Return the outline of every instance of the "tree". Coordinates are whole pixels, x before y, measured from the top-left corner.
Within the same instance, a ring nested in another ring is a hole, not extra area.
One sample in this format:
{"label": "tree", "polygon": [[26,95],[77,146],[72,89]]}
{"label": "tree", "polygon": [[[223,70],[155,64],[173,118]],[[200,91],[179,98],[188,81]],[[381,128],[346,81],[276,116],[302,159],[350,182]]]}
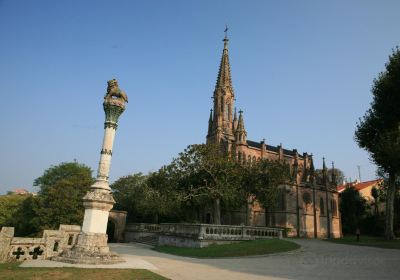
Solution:
{"label": "tree", "polygon": [[11,194],[7,195],[1,195],[0,198],[0,225],[3,226],[13,226],[13,222],[12,221],[15,216],[18,209],[26,199],[30,197],[30,195],[22,195]]}
{"label": "tree", "polygon": [[182,202],[191,203],[195,205],[203,205],[208,203],[212,203],[213,213],[213,221],[216,225],[221,223],[221,202],[226,209],[238,208],[239,206],[243,205],[246,200],[246,196],[241,187],[241,174],[239,168],[239,163],[232,157],[220,149],[219,145],[207,144],[189,145],[167,168],[172,182],[176,184],[178,196]]}
{"label": "tree", "polygon": [[128,220],[132,222],[144,222],[157,223],[161,221],[168,221],[170,217],[179,214],[179,208],[173,194],[167,190],[166,180],[159,180],[159,177],[162,176],[162,171],[150,174],[146,176],[141,173],[137,173],[120,178],[111,185],[116,203],[113,209],[120,210],[124,210],[128,212]]}
{"label": "tree", "polygon": [[266,221],[266,225],[270,225],[270,217],[269,213],[274,210],[275,210],[280,201],[278,199],[279,195],[284,195],[284,184],[290,180],[290,166],[279,161],[271,161],[262,159],[260,160],[244,166],[244,173],[242,181],[243,188],[246,189],[248,194],[253,198],[257,200],[265,210],[266,214],[265,217]]}
{"label": "tree", "polygon": [[374,209],[374,215],[377,216],[379,215],[379,209],[378,211],[379,201],[379,192],[377,188],[375,187],[374,186],[371,190],[371,195],[374,199],[373,205]]}
{"label": "tree", "polygon": [[143,191],[144,185],[147,178],[141,173],[134,174],[122,177],[117,180],[112,184],[110,186],[113,192],[114,199],[117,201],[113,208],[116,210],[123,210],[128,212],[128,219],[131,219],[132,222],[136,220],[135,214],[136,216],[140,212],[138,209],[138,204],[142,203],[144,194]]}
{"label": "tree", "polygon": [[67,162],[48,168],[43,175],[34,181],[34,185],[40,188],[38,195],[35,199],[33,205],[33,210],[36,216],[32,220],[32,224],[36,230],[40,231],[44,229],[54,229],[58,228],[60,224],[82,224],[84,211],[82,198],[87,192],[94,181],[92,177],[92,170],[88,167],[82,164],[75,162]]}
{"label": "tree", "polygon": [[362,197],[360,195],[358,191],[351,187],[348,187],[342,192],[340,202],[340,209],[342,222],[342,226],[343,232],[355,234],[356,229],[360,227],[360,223],[363,218],[365,214],[366,206],[366,200]]}
{"label": "tree", "polygon": [[[335,184],[338,185],[339,185],[343,183],[345,178],[343,171],[339,169],[335,168],[333,169],[328,169],[327,172],[327,179],[328,181],[332,186],[333,182],[332,176],[334,173],[335,177]],[[321,169],[316,169],[315,172],[316,180],[317,184],[323,184],[323,170]]]}
{"label": "tree", "polygon": [[[400,177],[398,176],[396,177],[395,186],[395,191],[394,206],[393,229],[395,233],[400,234]],[[376,173],[378,177],[379,177],[383,180],[380,183],[379,188],[377,188],[377,198],[379,202],[384,202],[386,205],[387,198],[387,194],[389,186],[389,176],[382,168],[378,168]]]}
{"label": "tree", "polygon": [[16,209],[15,213],[10,219],[9,225],[15,227],[15,236],[37,236],[39,231],[36,225],[32,222],[37,215],[34,211],[34,206],[36,202],[37,197],[30,195],[24,200],[22,202]]}
{"label": "tree", "polygon": [[385,71],[379,74],[378,78],[374,80],[374,84],[372,89],[373,99],[371,107],[366,113],[363,118],[359,120],[355,133],[355,139],[359,146],[367,151],[374,162],[388,174],[389,180],[386,196],[387,197],[386,204],[385,237],[389,240],[394,238],[393,228],[394,206],[394,201],[396,189],[396,182],[400,173],[400,96],[400,49],[396,48],[390,56]]}

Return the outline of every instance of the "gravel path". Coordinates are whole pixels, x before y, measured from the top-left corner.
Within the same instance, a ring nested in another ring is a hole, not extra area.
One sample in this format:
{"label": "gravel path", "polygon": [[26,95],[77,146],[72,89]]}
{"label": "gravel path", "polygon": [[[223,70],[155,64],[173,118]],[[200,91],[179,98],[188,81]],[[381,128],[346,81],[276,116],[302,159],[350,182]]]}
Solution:
{"label": "gravel path", "polygon": [[[108,266],[106,267],[137,268],[149,269],[170,279],[183,280],[214,280],[225,279],[229,280],[244,279],[305,279],[309,280],[316,279],[380,279],[400,279],[400,250],[385,249],[337,244],[319,240],[307,239],[293,239],[302,246],[301,249],[292,252],[265,256],[240,258],[206,259],[198,259],[168,255],[151,250],[149,246],[135,243],[123,244],[109,244],[112,250],[118,252],[128,261],[124,264]],[[60,266],[48,261],[26,261],[21,266]]]}

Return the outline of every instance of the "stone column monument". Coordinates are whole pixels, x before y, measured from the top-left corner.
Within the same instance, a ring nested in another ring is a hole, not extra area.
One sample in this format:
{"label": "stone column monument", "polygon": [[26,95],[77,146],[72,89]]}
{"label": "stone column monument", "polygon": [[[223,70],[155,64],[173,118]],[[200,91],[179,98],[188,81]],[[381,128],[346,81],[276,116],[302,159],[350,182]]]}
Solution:
{"label": "stone column monument", "polygon": [[90,191],[83,197],[83,204],[85,208],[84,219],[81,232],[78,236],[76,244],[71,250],[63,252],[59,257],[55,257],[54,260],[72,263],[101,264],[124,262],[124,260],[115,253],[109,251],[107,244],[107,234],[106,234],[109,212],[112,208],[115,202],[110,189],[108,180],[111,161],[113,144],[116,131],[118,124],[118,119],[125,109],[125,104],[128,100],[126,94],[119,89],[117,81],[115,79],[108,81],[107,93],[104,98],[103,108],[105,112],[104,135],[96,181],[91,187]]}

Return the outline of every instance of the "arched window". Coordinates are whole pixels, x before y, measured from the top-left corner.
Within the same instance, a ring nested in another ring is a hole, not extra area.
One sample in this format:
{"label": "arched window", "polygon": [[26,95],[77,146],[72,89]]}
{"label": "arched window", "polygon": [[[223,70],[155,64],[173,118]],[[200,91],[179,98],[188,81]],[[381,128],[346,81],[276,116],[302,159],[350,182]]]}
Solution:
{"label": "arched window", "polygon": [[256,157],[254,155],[252,161],[255,162],[256,162]]}
{"label": "arched window", "polygon": [[243,163],[246,163],[246,156],[244,152],[242,153],[243,159]]}
{"label": "arched window", "polygon": [[242,159],[242,155],[241,152],[238,152],[238,160],[240,163]]}
{"label": "arched window", "polygon": [[322,197],[320,197],[320,215],[325,215],[325,212],[324,201]]}
{"label": "arched window", "polygon": [[252,159],[250,155],[248,155],[248,161],[250,164]]}

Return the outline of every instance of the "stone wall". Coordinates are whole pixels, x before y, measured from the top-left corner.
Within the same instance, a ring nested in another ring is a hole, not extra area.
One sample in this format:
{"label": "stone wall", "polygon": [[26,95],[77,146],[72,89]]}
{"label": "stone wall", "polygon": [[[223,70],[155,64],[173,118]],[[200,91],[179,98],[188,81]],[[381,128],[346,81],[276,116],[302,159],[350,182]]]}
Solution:
{"label": "stone wall", "polygon": [[75,244],[81,228],[80,226],[72,225],[60,225],[59,230],[44,230],[42,238],[20,237],[14,237],[14,227],[3,227],[0,232],[0,262],[4,262],[14,260],[45,259],[50,258],[54,256],[58,256],[63,250],[72,248]]}

